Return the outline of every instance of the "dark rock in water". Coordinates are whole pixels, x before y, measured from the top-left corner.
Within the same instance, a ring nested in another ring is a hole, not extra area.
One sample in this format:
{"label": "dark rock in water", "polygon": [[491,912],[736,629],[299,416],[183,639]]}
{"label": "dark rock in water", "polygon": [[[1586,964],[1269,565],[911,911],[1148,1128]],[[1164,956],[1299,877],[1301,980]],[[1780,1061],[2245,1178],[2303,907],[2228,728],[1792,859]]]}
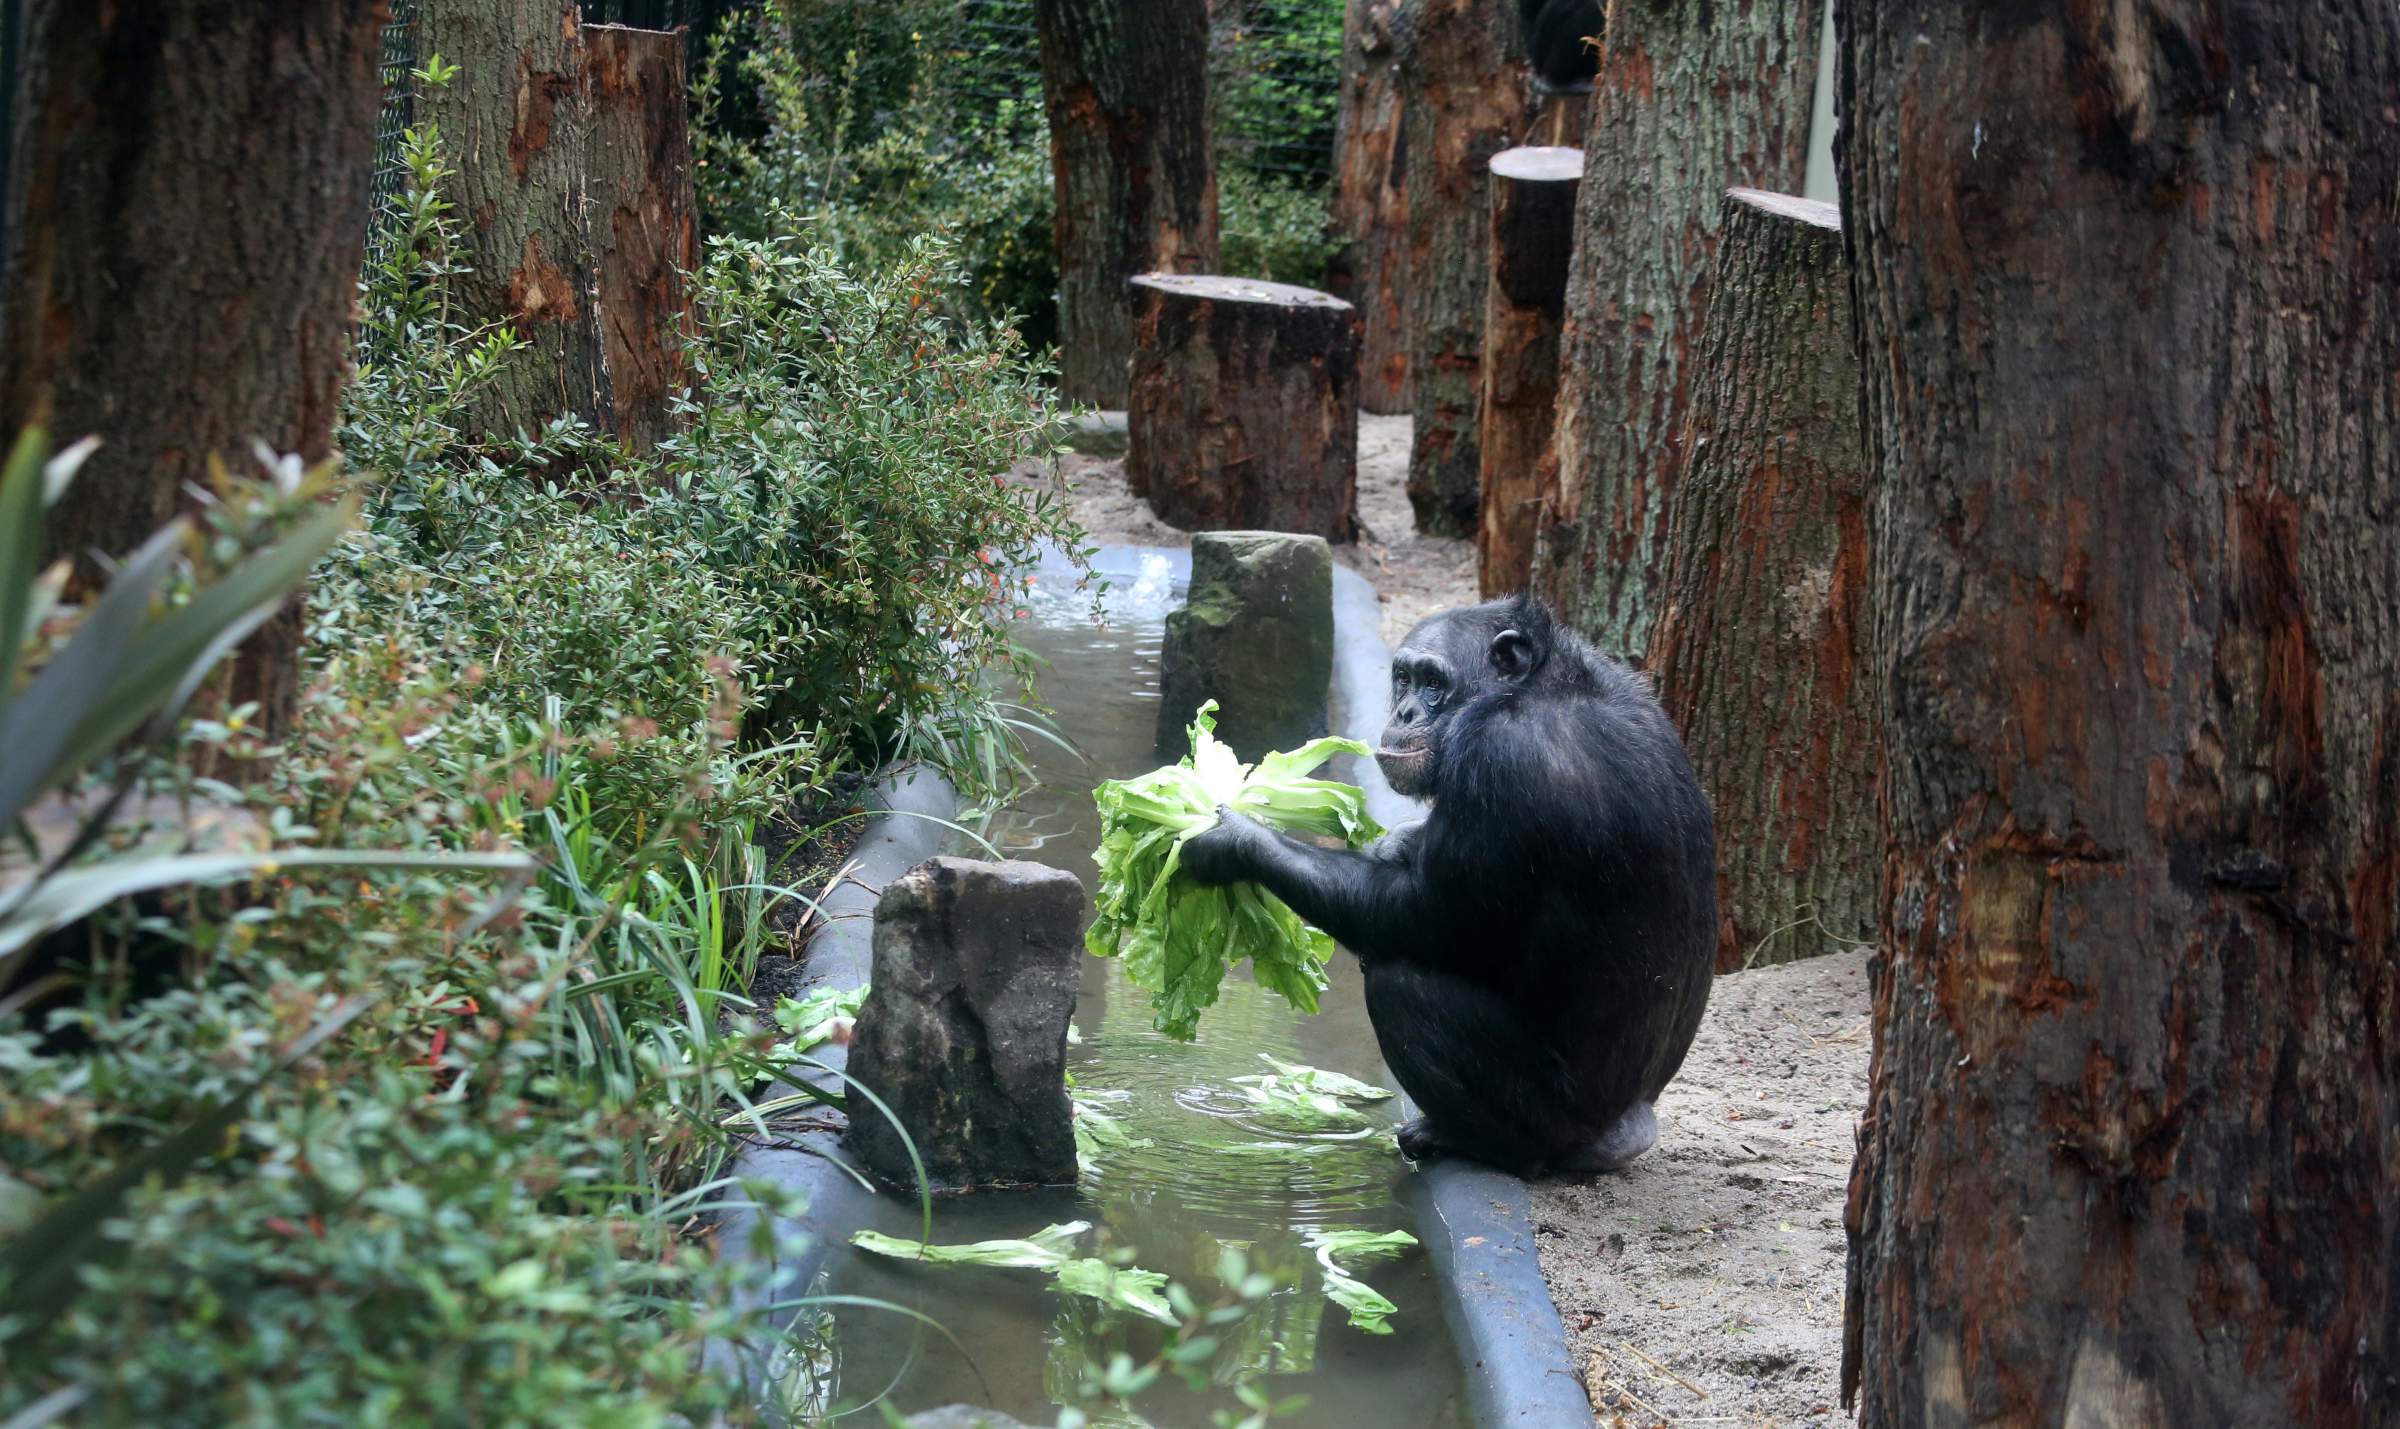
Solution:
{"label": "dark rock in water", "polygon": [[[887,1104],[912,1139],[934,1186],[945,1188],[1074,1181],[1076,1158],[1064,1068],[1068,1025],[1076,997],[1085,894],[1074,874],[1026,862],[988,862],[942,857],[922,863],[887,886],[876,907],[871,985],[848,1052],[848,1073]],[[913,1170],[901,1134],[865,1098],[853,1096],[846,1145],[870,1170],[897,1187],[913,1187]]]}
{"label": "dark rock in water", "polygon": [[913,1429],[1032,1429],[1020,1420],[993,1410],[965,1404],[955,1404],[943,1408],[921,1412],[910,1417],[906,1422]]}
{"label": "dark rock in water", "polygon": [[1212,697],[1218,701],[1216,734],[1248,761],[1326,733],[1326,698],[1332,670],[1333,635],[1331,550],[1323,538],[1254,530],[1195,534],[1187,605],[1167,617],[1156,744],[1163,757],[1177,758],[1190,750],[1186,730],[1199,706]]}

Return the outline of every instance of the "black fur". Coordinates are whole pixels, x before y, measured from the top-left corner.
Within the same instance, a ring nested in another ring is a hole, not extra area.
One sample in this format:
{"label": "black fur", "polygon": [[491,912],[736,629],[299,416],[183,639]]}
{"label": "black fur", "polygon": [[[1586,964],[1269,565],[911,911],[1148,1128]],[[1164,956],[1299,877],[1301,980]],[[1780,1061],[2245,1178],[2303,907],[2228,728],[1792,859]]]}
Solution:
{"label": "black fur", "polygon": [[1523,596],[1436,615],[1417,625],[1394,656],[1394,711],[1378,758],[1399,791],[1431,799],[1430,815],[1359,854],[1301,843],[1232,813],[1182,850],[1181,867],[1207,883],[1255,879],[1362,959],[1368,1010],[1387,1064],[1425,1115],[1401,1130],[1411,1156],[1449,1152],[1521,1173],[1619,1166],[1651,1144],[1650,1104],[1679,1068],[1707,1001],[1715,942],[1715,848],[1710,814],[1675,731],[1642,678],[1559,629],[1539,602]]}
{"label": "black fur", "polygon": [[1521,31],[1528,61],[1542,86],[1553,91],[1578,92],[1588,90],[1596,73],[1598,56],[1593,42],[1602,34],[1604,20],[1600,0],[1519,0]]}

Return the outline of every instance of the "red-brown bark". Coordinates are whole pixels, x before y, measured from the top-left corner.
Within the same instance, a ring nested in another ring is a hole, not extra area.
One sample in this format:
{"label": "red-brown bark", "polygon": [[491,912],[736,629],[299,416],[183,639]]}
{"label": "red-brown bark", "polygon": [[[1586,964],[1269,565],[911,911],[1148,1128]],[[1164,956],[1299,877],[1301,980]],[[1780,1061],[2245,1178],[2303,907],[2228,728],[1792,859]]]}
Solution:
{"label": "red-brown bark", "polygon": [[1386,414],[1410,411],[1403,309],[1407,268],[1407,208],[1402,113],[1392,27],[1401,0],[1349,0],[1345,15],[1342,85],[1337,121],[1333,224],[1351,240],[1328,271],[1327,290],[1358,308],[1362,321],[1360,404],[1365,411]]}
{"label": "red-brown bark", "polygon": [[697,333],[697,318],[687,276],[699,259],[683,34],[594,24],[581,31],[593,110],[589,166],[596,297],[610,428],[634,451],[646,451],[674,430],[672,402],[689,382],[684,347]]}
{"label": "red-brown bark", "polygon": [[1872,941],[1880,919],[1882,834],[1874,796],[1880,755],[1871,679],[1867,679],[1869,486],[1860,444],[1857,364],[1838,214],[1830,205],[1743,190],[1726,196],[1709,322],[1698,352],[1687,464],[1670,519],[1664,598],[1649,657],[1661,701],[1675,719],[1725,837],[1719,846],[1720,971],[1784,961]]}
{"label": "red-brown bark", "polygon": [[1124,403],[1131,332],[1128,281],[1145,272],[1210,273],[1219,266],[1219,219],[1207,82],[1208,0],[1035,0],[1054,175],[1055,239],[1059,260],[1060,389],[1066,399],[1112,409]]}
{"label": "red-brown bark", "polygon": [[1840,6],[1843,205],[1857,300],[1868,450],[1879,477],[1876,678],[1888,688],[1888,864],[1870,1104],[1852,1194],[1847,1387],[1867,1424],[2368,1425],[2392,1423],[2400,1385],[2400,443],[2400,14],[2385,0],[2142,0],[1944,7],[1848,0]]}
{"label": "red-brown bark", "polygon": [[1582,165],[1581,152],[1570,147],[1511,148],[1491,160],[1489,266],[1478,426],[1479,504],[1477,532],[1479,587],[1485,597],[1522,590],[1529,580],[1538,521],[1540,466],[1550,441],[1558,376],[1559,333],[1572,245],[1575,196]]}
{"label": "red-brown bark", "polygon": [[[92,434],[104,442],[66,492],[46,533],[50,550],[79,557],[79,582],[96,581],[103,556],[126,553],[186,505],[212,454],[249,469],[255,442],[314,461],[331,455],[338,396],[350,370],[350,327],[363,246],[377,95],[376,62],[383,8],[379,0],[297,0],[261,8],[163,2],[137,6],[35,0],[18,64],[19,110],[0,225],[8,240],[0,282],[0,433],[43,421],[60,444]],[[296,611],[269,622],[236,657],[226,699],[258,702],[269,730],[281,728],[294,697],[300,627]]]}

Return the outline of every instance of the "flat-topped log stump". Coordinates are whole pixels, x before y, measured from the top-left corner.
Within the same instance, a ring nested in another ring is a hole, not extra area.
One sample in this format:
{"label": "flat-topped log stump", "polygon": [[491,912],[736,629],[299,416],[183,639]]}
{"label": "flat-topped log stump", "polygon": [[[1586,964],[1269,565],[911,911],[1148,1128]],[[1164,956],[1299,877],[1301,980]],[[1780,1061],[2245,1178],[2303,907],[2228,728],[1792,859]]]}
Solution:
{"label": "flat-topped log stump", "polygon": [[1487,292],[1478,449],[1480,484],[1477,539],[1480,594],[1487,598],[1524,589],[1530,579],[1540,506],[1542,464],[1549,450],[1558,380],[1559,342],[1573,239],[1575,202],[1584,160],[1580,148],[1548,146],[1509,149],[1491,159],[1491,265]]}
{"label": "flat-topped log stump", "polygon": [[1885,851],[1874,791],[1881,753],[1869,654],[1869,520],[1873,491],[1862,443],[1848,271],[1837,208],[1795,197],[1737,189],[1724,197],[1711,305],[1694,368],[1688,459],[1671,508],[1665,599],[1648,657],[1662,703],[1677,723],[1721,827],[1742,831],[1719,848],[1720,972],[1760,962],[1782,962],[1875,939]]}
{"label": "flat-topped log stump", "polygon": [[1127,478],[1161,519],[1185,531],[1251,529],[1318,535],[1334,542],[1350,542],[1354,533],[1360,321],[1352,305],[1315,290],[1246,278],[1152,273],[1131,280],[1134,340],[1129,376]]}

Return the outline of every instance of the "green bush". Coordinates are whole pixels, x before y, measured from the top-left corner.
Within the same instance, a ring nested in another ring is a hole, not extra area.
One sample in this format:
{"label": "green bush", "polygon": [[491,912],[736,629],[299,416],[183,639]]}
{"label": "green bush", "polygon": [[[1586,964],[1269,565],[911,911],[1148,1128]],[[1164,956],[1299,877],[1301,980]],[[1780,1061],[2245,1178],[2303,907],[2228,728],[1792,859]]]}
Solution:
{"label": "green bush", "polygon": [[1220,204],[1223,265],[1226,272],[1313,287],[1322,284],[1328,264],[1344,245],[1332,230],[1326,200],[1320,192],[1235,167],[1220,174]]}
{"label": "green bush", "polygon": [[[788,1296],[766,1256],[732,1257],[694,1233],[703,1209],[762,1198],[761,1237],[795,1207],[722,1177],[775,1033],[742,999],[778,894],[752,831],[844,764],[921,754],[984,794],[1011,781],[1018,714],[993,700],[986,673],[1020,662],[1001,625],[1016,593],[1009,563],[1074,532],[1055,502],[994,475],[1044,443],[1057,418],[1010,332],[940,311],[957,272],[930,239],[864,276],[786,237],[716,240],[697,279],[703,326],[693,355],[706,387],[683,436],[640,461],[569,422],[497,447],[468,442],[453,417],[520,350],[510,333],[459,323],[446,292],[457,259],[436,134],[408,136],[412,183],[385,221],[361,304],[365,359],[344,403],[341,446],[374,475],[363,520],[316,570],[308,613],[312,666],[296,724],[271,759],[239,708],[188,726],[186,758],[129,754],[108,770],[166,806],[246,807],[283,852],[244,885],[111,910],[80,931],[38,999],[0,986],[0,1241],[63,1207],[105,1206],[68,1307],[41,1315],[0,1289],[0,1420],[42,1404],[103,1424],[747,1423],[755,1414],[709,1348],[771,1355],[779,1338],[749,1306]],[[235,484],[221,491],[170,596],[271,539],[290,503]],[[324,869],[312,851],[363,848],[435,855],[530,850],[543,866],[523,888],[460,869]],[[150,1176],[105,1202],[94,1191],[193,1127],[207,1132],[179,1177]],[[65,613],[27,644],[33,677],[68,647]],[[241,789],[197,776],[212,763],[266,771]]]}

